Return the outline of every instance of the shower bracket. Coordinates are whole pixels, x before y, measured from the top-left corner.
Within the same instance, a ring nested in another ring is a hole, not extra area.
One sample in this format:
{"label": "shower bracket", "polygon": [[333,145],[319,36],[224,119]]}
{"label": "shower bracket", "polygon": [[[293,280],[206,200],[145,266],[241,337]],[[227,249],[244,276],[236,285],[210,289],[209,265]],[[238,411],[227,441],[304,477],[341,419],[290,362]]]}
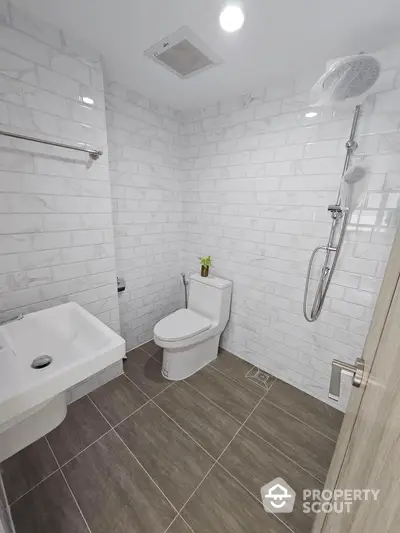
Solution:
{"label": "shower bracket", "polygon": [[335,220],[340,220],[343,216],[344,214],[343,209],[340,205],[334,204],[328,206],[328,210],[331,214],[332,219]]}
{"label": "shower bracket", "polygon": [[350,138],[345,144],[346,149],[352,153],[353,152],[358,148],[358,144],[355,140]]}

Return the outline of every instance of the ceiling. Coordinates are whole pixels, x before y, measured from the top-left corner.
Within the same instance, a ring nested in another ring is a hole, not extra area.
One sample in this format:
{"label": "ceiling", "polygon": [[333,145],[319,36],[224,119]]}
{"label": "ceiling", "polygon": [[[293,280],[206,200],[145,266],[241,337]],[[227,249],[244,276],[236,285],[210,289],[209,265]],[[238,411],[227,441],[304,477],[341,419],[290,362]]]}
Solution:
{"label": "ceiling", "polygon": [[[234,34],[226,34],[219,26],[219,12],[224,0],[28,0],[11,0],[20,8],[88,43],[103,54],[108,76],[148,96],[165,102],[178,109],[202,106],[228,96],[244,92],[266,83],[269,79],[317,66],[322,69],[326,59],[360,51],[370,52],[383,47],[400,38],[400,0],[244,0],[246,20],[242,30]],[[143,55],[144,50],[184,25],[188,26],[223,59],[223,64],[184,81]]]}

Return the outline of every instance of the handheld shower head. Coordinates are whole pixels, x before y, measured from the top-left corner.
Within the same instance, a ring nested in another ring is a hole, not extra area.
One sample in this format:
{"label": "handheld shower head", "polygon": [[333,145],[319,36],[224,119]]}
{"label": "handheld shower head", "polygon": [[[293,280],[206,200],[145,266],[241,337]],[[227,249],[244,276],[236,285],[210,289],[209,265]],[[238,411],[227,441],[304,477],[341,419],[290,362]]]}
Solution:
{"label": "handheld shower head", "polygon": [[364,177],[366,173],[366,169],[364,167],[358,166],[353,166],[355,167],[351,167],[344,173],[343,178],[344,182],[350,185],[351,185],[359,181]]}
{"label": "handheld shower head", "polygon": [[350,168],[344,173],[340,191],[342,199],[343,205],[347,207],[351,212],[358,206],[365,194],[366,183],[362,181],[366,174],[366,169],[361,166],[355,166]]}

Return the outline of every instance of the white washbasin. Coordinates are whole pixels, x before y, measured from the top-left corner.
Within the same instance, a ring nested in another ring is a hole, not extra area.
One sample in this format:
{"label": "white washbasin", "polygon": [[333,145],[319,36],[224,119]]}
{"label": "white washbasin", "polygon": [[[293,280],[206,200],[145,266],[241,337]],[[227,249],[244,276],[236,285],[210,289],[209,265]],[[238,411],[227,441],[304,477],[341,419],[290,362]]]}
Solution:
{"label": "white washbasin", "polygon": [[[0,326],[0,462],[20,449],[26,446],[58,425],[66,414],[66,391],[70,388],[122,359],[125,354],[125,340],[75,302],[65,304],[26,315],[22,319]],[[38,369],[31,368],[31,364],[34,359],[44,355],[50,356],[53,360],[48,366]],[[43,429],[39,429],[43,418]],[[15,442],[14,432],[19,443]]]}

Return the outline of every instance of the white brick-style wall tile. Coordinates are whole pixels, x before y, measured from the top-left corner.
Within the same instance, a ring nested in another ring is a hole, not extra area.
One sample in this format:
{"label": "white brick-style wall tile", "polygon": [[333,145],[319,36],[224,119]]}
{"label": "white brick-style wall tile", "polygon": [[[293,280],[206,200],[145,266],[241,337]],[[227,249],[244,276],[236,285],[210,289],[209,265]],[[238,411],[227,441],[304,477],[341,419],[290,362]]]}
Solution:
{"label": "white brick-style wall tile", "polygon": [[125,277],[126,291],[119,296],[120,306],[121,331],[127,342],[128,350],[152,338],[155,322],[183,305],[183,290],[180,276],[181,268],[180,253],[183,246],[181,188],[179,129],[179,123],[175,112],[166,106],[157,104],[134,93],[116,82],[110,81],[106,83],[106,106],[113,215],[118,276]]}
{"label": "white brick-style wall tile", "polygon": [[[70,301],[77,301],[114,329],[119,330],[119,315],[116,282],[115,257],[107,151],[98,161],[89,163],[88,157],[74,152],[1,137],[0,142],[0,320],[22,312],[28,312]],[[91,86],[91,70],[102,76],[98,53],[87,56],[88,51],[62,36],[61,32],[26,15],[6,2],[8,17],[4,16],[5,8],[1,10],[0,25],[0,121],[4,128],[19,133],[79,144],[88,142],[99,148],[106,148],[107,142],[104,102],[104,95]],[[92,107],[83,105],[82,97],[97,94]]]}
{"label": "white brick-style wall tile", "polygon": [[[317,322],[309,324],[302,317],[302,301],[308,261],[313,248],[327,242],[330,226],[327,206],[335,201],[345,154],[344,144],[349,135],[353,109],[345,108],[316,110],[317,116],[305,117],[309,109],[309,89],[319,73],[281,81],[258,92],[261,96],[250,103],[243,97],[196,111],[182,113],[181,137],[189,136],[189,142],[196,150],[184,152],[182,191],[185,238],[183,257],[188,271],[196,269],[199,255],[212,255],[214,264],[213,273],[234,281],[232,316],[223,338],[223,345],[229,350],[328,403],[328,388],[331,360],[337,358],[352,362],[363,347],[398,221],[400,175],[398,97],[395,79],[400,79],[400,61],[393,61],[400,47],[378,53],[382,63],[382,75],[364,107],[357,134],[359,146],[354,162],[360,161],[368,170],[364,192],[349,225],[341,255],[322,314]],[[351,390],[345,383],[339,408],[344,409]],[[218,133],[216,149],[209,134]]]}

